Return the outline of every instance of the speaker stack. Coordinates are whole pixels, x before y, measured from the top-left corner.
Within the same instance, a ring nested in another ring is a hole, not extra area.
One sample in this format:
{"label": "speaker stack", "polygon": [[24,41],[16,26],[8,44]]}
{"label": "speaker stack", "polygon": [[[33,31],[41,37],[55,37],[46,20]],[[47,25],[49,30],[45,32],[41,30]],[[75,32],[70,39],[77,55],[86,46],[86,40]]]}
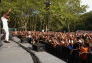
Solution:
{"label": "speaker stack", "polygon": [[41,51],[45,51],[45,44],[39,43],[34,44],[32,46],[33,50],[38,51],[38,52]]}

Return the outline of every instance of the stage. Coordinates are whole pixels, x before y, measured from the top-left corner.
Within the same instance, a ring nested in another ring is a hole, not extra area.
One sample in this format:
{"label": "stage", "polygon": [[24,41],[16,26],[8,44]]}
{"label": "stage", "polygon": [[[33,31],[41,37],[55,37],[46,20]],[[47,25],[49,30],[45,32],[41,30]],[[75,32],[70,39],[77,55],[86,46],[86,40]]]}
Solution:
{"label": "stage", "polygon": [[[33,60],[32,55],[21,47],[16,43],[14,41],[10,41],[10,43],[4,43],[2,40],[3,46],[0,47],[0,63],[35,63]],[[66,63],[64,61],[48,53],[44,51],[40,52],[37,52],[33,50],[31,50],[34,55],[35,53],[36,58],[37,56],[40,62],[41,63]],[[31,48],[33,46],[27,43],[23,43],[20,45],[24,45],[23,46]]]}

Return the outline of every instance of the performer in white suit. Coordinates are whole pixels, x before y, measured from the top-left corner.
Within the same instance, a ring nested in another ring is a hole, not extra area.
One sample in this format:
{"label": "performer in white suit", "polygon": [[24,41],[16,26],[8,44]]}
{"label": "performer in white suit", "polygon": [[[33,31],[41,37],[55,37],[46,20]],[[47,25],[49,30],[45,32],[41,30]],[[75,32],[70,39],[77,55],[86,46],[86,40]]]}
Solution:
{"label": "performer in white suit", "polygon": [[9,16],[9,14],[11,10],[10,8],[9,11],[6,13],[2,15],[4,16],[1,17],[3,28],[3,29],[5,33],[5,42],[9,43],[9,32],[8,21],[7,23]]}

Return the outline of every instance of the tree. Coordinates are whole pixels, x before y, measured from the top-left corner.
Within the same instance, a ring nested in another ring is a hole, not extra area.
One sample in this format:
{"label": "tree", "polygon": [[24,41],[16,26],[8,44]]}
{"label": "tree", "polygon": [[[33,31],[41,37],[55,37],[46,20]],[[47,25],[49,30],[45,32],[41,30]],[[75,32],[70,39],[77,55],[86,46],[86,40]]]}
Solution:
{"label": "tree", "polygon": [[[67,29],[67,31],[71,31],[71,28],[73,30],[77,29],[75,28],[76,26],[76,22],[80,20],[79,17],[81,12],[82,13],[86,11],[85,8],[87,7],[83,5],[81,7],[80,2],[80,0],[54,0],[53,3],[52,7],[51,8],[52,17],[55,16],[52,22],[58,22],[59,20],[59,24],[57,25],[57,29],[60,28],[58,29],[62,28],[60,29],[64,28],[62,29]],[[55,17],[56,17],[56,18],[55,19]],[[55,20],[57,21],[54,21]],[[60,25],[60,23],[61,23],[61,24]],[[73,27],[74,27],[74,28],[73,29]]]}
{"label": "tree", "polygon": [[80,26],[85,30],[92,30],[92,11],[87,13],[86,13],[80,16],[81,17],[81,21],[84,25],[85,26]]}
{"label": "tree", "polygon": [[[50,9],[49,12],[49,13],[46,11],[44,2],[46,1],[42,0],[3,0],[0,4],[0,15],[3,11],[4,12],[10,8],[14,9],[13,10],[11,14],[10,22],[11,24],[13,20],[14,24],[13,24],[9,27],[23,28],[27,29],[31,28],[31,30],[39,30],[43,29],[47,22],[46,19],[48,19],[44,17],[46,17],[46,12],[47,13],[50,15],[47,15],[48,18],[49,16],[48,25],[49,30],[55,31],[60,30],[72,31],[73,29],[73,31],[76,30],[77,22],[81,21],[80,20],[80,13],[86,12],[85,11],[86,6],[82,5],[80,5],[80,0],[51,0],[51,4],[52,3],[49,9]],[[38,23],[40,24],[42,25],[38,25]],[[38,28],[39,26],[39,29]]]}

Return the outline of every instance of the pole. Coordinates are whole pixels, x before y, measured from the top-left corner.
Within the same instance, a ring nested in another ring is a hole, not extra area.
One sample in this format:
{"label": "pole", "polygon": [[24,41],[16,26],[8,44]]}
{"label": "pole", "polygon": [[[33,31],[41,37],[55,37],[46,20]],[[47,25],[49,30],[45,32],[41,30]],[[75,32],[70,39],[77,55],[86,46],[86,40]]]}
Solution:
{"label": "pole", "polygon": [[45,27],[46,25],[45,29],[47,33],[49,26],[48,28],[49,22],[49,12],[50,4],[51,6],[50,0],[46,0],[45,4],[46,6],[45,11],[46,9],[45,19],[45,23],[46,24]]}

